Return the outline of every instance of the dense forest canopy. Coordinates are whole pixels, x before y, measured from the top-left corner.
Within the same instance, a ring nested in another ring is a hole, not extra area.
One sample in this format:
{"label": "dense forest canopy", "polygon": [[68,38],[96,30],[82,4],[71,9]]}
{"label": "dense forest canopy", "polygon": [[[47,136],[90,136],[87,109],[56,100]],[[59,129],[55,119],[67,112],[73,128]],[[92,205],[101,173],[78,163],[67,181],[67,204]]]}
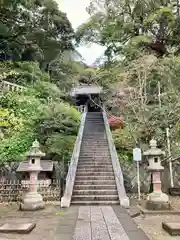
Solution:
{"label": "dense forest canopy", "polygon": [[[89,20],[81,25],[75,32],[65,13],[60,11],[57,3],[53,0],[6,0],[0,2],[0,81],[4,80],[25,86],[26,90],[20,94],[7,92],[0,92],[0,158],[1,162],[20,160],[23,156],[35,138],[39,139],[42,146],[51,158],[59,160],[70,160],[80,120],[80,114],[73,106],[67,93],[74,83],[97,83],[103,85],[105,93],[102,97],[108,111],[123,118],[125,122],[124,129],[114,130],[113,134],[118,152],[122,158],[131,159],[132,148],[139,145],[144,149],[148,147],[149,140],[153,137],[157,139],[160,147],[166,149],[166,128],[170,126],[172,155],[175,155],[177,150],[176,144],[180,137],[180,102],[180,5],[179,0],[170,1],[166,0],[106,0],[102,1],[92,0],[87,10],[90,15]],[[95,67],[89,67],[80,61],[81,57],[76,50],[76,46],[96,43],[105,47],[104,58],[104,63]]]}

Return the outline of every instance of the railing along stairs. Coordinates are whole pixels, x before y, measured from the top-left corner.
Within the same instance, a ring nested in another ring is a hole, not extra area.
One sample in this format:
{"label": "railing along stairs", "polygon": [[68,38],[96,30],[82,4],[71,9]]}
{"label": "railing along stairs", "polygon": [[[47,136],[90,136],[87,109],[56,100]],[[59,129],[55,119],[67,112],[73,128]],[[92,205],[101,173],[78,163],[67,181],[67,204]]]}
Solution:
{"label": "railing along stairs", "polygon": [[81,146],[84,129],[87,113],[87,107],[85,106],[84,105],[81,109],[82,112],[83,110],[81,117],[81,121],[78,134],[76,140],[73,152],[70,163],[67,176],[66,179],[66,185],[64,195],[61,199],[61,207],[69,207],[71,202],[71,198],[72,196],[75,179],[76,173],[79,157]]}

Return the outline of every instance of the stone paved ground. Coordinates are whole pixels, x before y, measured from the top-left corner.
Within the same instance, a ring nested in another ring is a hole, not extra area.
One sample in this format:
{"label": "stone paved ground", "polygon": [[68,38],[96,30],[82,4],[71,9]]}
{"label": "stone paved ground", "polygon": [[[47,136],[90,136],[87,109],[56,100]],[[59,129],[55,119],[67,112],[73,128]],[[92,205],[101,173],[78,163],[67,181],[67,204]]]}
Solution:
{"label": "stone paved ground", "polygon": [[145,234],[143,234],[141,230],[139,230],[134,222],[130,217],[125,209],[118,206],[113,208],[110,206],[85,206],[79,208],[78,218],[74,235],[72,240],[137,240],[148,240]]}

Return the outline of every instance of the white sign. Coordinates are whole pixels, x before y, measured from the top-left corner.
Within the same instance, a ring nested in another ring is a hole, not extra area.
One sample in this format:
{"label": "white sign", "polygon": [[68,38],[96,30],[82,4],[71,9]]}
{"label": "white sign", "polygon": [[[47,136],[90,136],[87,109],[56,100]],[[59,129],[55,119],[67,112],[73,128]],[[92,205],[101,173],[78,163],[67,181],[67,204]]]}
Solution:
{"label": "white sign", "polygon": [[140,148],[134,148],[133,151],[133,160],[138,162],[141,161],[142,161],[142,153]]}

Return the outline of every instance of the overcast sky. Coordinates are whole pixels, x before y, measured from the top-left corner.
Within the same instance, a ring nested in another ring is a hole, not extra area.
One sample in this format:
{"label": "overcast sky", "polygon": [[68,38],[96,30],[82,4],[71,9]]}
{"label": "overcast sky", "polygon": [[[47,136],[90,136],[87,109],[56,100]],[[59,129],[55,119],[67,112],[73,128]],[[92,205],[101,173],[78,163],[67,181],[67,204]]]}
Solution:
{"label": "overcast sky", "polygon": [[[67,13],[68,18],[71,22],[74,29],[75,29],[80,25],[87,20],[89,16],[87,12],[86,13],[86,8],[89,4],[90,0],[55,0],[59,3],[60,9],[60,10]],[[94,44],[88,47],[83,46],[77,49],[81,54],[88,64],[92,64],[96,59],[97,58],[102,55],[103,51],[103,49],[99,46]]]}

